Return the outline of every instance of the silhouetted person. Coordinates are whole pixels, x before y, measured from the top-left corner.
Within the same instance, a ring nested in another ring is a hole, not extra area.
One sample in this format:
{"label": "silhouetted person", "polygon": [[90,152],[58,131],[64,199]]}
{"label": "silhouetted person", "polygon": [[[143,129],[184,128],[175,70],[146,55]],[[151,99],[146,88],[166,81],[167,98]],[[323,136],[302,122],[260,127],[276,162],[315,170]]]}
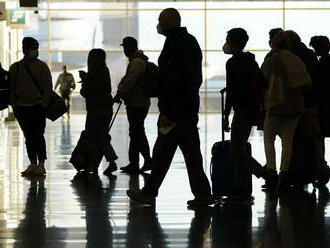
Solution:
{"label": "silhouetted person", "polygon": [[209,182],[203,170],[203,161],[200,149],[200,141],[197,127],[199,106],[199,89],[202,83],[202,52],[195,37],[188,33],[186,28],[180,26],[181,19],[179,13],[176,9],[170,8],[162,11],[159,17],[159,22],[157,26],[158,33],[167,37],[162,51],[158,60],[159,70],[159,81],[160,93],[158,105],[160,112],[158,123],[160,130],[156,142],[152,162],[152,171],[142,191],[127,191],[128,196],[132,199],[150,205],[154,205],[160,187],[164,179],[169,168],[177,147],[180,148],[183,154],[188,172],[191,189],[195,199],[187,202],[188,205],[209,205],[214,203]]}
{"label": "silhouetted person", "polygon": [[70,109],[71,103],[70,105],[71,100],[71,96],[72,92],[75,88],[76,87],[74,78],[72,74],[67,71],[67,67],[65,64],[63,67],[63,72],[59,75],[54,88],[56,90],[59,85],[59,89],[61,96],[64,100],[67,106],[68,111],[67,112],[68,118],[70,118]]}
{"label": "silhouetted person", "polygon": [[[31,37],[25,37],[22,42],[24,58],[10,66],[11,84],[11,88],[10,103],[13,108],[14,114],[24,134],[27,152],[30,162],[30,164],[27,169],[22,172],[22,176],[39,175],[47,174],[44,167],[45,160],[47,159],[46,152],[46,145],[44,137],[44,133],[46,125],[45,109],[48,105],[52,88],[52,80],[50,71],[48,67],[45,63],[38,59],[39,52],[38,51],[39,45],[38,41]],[[42,92],[40,92],[36,84],[38,84]]]}
{"label": "silhouetted person", "polygon": [[223,48],[224,53],[233,55],[226,63],[226,89],[227,93],[226,97],[224,119],[223,127],[226,132],[230,132],[229,123],[229,117],[232,107],[234,111],[234,115],[231,125],[231,149],[232,155],[235,161],[237,191],[229,198],[235,200],[250,200],[252,192],[251,183],[251,172],[258,177],[263,177],[269,179],[268,173],[262,167],[248,152],[247,143],[252,127],[251,113],[252,91],[252,80],[261,72],[253,54],[249,52],[242,52],[249,38],[247,32],[241,28],[235,28],[228,31],[225,44]]}
{"label": "silhouetted person", "polygon": [[326,165],[323,153],[323,141],[322,134],[318,117],[320,101],[320,97],[318,93],[320,90],[321,84],[320,79],[318,73],[318,61],[316,55],[312,50],[307,48],[305,44],[301,42],[299,35],[293,31],[290,30],[285,32],[287,32],[289,39],[290,46],[290,50],[301,59],[304,63],[306,67],[307,71],[310,75],[312,82],[312,87],[303,91],[304,101],[306,109],[304,114],[299,123],[297,130],[297,137],[302,138],[314,143],[315,148],[316,160],[316,179],[320,185],[326,184],[329,180],[330,176],[330,171]]}
{"label": "silhouetted person", "polygon": [[323,138],[323,156],[325,152],[325,146],[324,141],[325,137],[330,137],[330,103],[329,99],[330,85],[330,53],[329,55],[330,47],[330,43],[328,37],[324,36],[315,36],[311,38],[310,45],[314,48],[315,54],[319,57],[318,70],[319,89],[317,93],[319,98],[319,118],[321,130]]}
{"label": "silhouetted person", "polygon": [[146,83],[146,64],[149,58],[142,53],[144,52],[138,49],[136,38],[130,37],[125,37],[121,45],[123,46],[125,56],[128,57],[129,61],[125,75],[121,80],[118,86],[117,95],[115,101],[120,97],[125,101],[127,116],[129,124],[129,134],[130,138],[129,151],[129,165],[120,168],[122,171],[130,174],[139,173],[139,154],[141,153],[144,159],[144,164],[141,170],[143,172],[151,169],[151,164],[150,149],[146,134],[145,133],[144,122],[150,106],[150,98],[145,96],[143,87]]}
{"label": "silhouetted person", "polygon": [[271,51],[267,53],[267,54],[264,59],[265,60],[274,54],[275,52],[272,48],[271,46],[272,40],[275,36],[278,33],[284,30],[281,28],[273,28],[275,29],[271,29],[269,32],[269,46],[271,47]]}
{"label": "silhouetted person", "polygon": [[280,32],[272,39],[272,47],[275,51],[274,55],[265,60],[261,67],[261,69],[265,77],[268,86],[266,92],[265,103],[266,115],[264,123],[264,142],[267,166],[270,171],[276,172],[276,160],[274,143],[276,135],[280,136],[282,143],[282,149],[280,169],[280,173],[276,191],[283,190],[288,186],[288,174],[290,167],[293,141],[297,125],[301,117],[305,111],[305,106],[303,96],[301,89],[310,87],[311,83],[311,79],[302,60],[290,51],[289,37],[286,30],[285,32]]}
{"label": "silhouetted person", "polygon": [[88,55],[88,72],[79,71],[82,82],[81,94],[86,100],[86,105],[87,113],[85,127],[90,151],[88,153],[89,167],[86,169],[90,172],[97,171],[99,164],[99,153],[103,154],[109,164],[108,168],[104,172],[104,174],[109,175],[117,169],[115,161],[118,158],[110,143],[111,139],[109,132],[109,127],[113,112],[113,103],[111,93],[111,84],[109,71],[106,65],[106,54],[104,50],[100,49],[92,49]]}
{"label": "silhouetted person", "polygon": [[86,237],[87,243],[86,248],[102,247],[107,248],[113,248],[113,228],[111,222],[112,217],[109,213],[109,205],[115,189],[117,177],[113,175],[109,177],[109,185],[104,187],[98,175],[87,176],[78,172],[71,182],[80,203],[81,208],[85,209],[86,229],[87,233]]}
{"label": "silhouetted person", "polygon": [[0,62],[0,111],[8,107],[9,96],[10,80],[10,73],[3,69],[3,68]]}

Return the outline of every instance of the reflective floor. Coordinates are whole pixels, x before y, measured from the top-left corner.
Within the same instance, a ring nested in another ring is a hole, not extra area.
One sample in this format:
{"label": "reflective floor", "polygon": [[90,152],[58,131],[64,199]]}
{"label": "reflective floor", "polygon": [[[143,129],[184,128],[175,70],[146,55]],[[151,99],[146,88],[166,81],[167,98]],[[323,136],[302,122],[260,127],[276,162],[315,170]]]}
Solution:
{"label": "reflective floor", "polygon": [[[267,195],[259,189],[263,181],[254,178],[254,189],[255,202],[253,206],[239,205],[220,207],[213,207],[191,210],[186,208],[186,201],[193,198],[190,192],[187,174],[181,152],[176,153],[172,166],[161,188],[156,207],[152,208],[139,205],[129,200],[125,193],[128,188],[135,189],[143,186],[146,176],[128,176],[117,171],[111,178],[103,176],[102,172],[106,165],[104,160],[101,165],[99,176],[79,176],[68,162],[71,153],[84,126],[85,115],[72,115],[71,120],[60,120],[53,123],[49,122],[47,129],[47,146],[48,150],[47,177],[30,179],[22,178],[19,173],[28,165],[22,134],[17,124],[0,122],[0,247],[34,248],[43,247],[51,248],[96,247],[172,247],[263,248],[279,248],[330,247],[330,223],[329,206],[330,196],[327,188],[313,192],[312,187],[308,187],[303,191],[289,193],[278,202],[267,201]],[[200,115],[200,133],[205,170],[209,176],[210,153],[213,143],[220,140],[220,119],[218,114]],[[128,127],[125,115],[120,114],[111,132],[115,149],[119,156],[118,166],[127,165]],[[263,164],[265,159],[261,132],[253,131],[251,138],[253,156]],[[155,143],[157,115],[148,115],[146,123],[147,134],[151,145]],[[330,154],[330,143],[326,144]],[[279,148],[279,141],[275,144]],[[330,157],[327,153],[328,162]]]}

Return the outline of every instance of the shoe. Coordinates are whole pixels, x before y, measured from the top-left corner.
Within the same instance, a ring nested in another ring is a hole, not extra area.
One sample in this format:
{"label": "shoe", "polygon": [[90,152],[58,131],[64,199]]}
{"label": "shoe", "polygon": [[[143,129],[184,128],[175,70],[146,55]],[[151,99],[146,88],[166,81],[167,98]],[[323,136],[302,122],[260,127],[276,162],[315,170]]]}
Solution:
{"label": "shoe", "polygon": [[330,168],[327,166],[324,167],[324,168],[320,170],[317,174],[317,180],[315,184],[315,187],[320,188],[323,186],[324,186],[329,182],[330,178]]}
{"label": "shoe", "polygon": [[210,196],[203,198],[196,198],[192,200],[187,201],[187,205],[192,206],[207,206],[215,204],[215,200],[213,196],[211,194]]}
{"label": "shoe", "polygon": [[127,190],[126,192],[128,196],[130,199],[138,202],[144,204],[152,206],[156,205],[155,204],[155,197],[150,196],[146,194],[141,190],[133,191],[135,190]]}
{"label": "shoe", "polygon": [[21,173],[22,176],[29,176],[34,175],[34,171],[36,170],[38,166],[36,165],[30,164],[32,165],[30,165],[23,171]]}
{"label": "shoe", "polygon": [[126,173],[129,174],[139,174],[140,171],[138,165],[137,166],[135,165],[130,164],[128,165],[119,169],[123,170],[121,171]]}
{"label": "shoe", "polygon": [[147,160],[146,159],[141,169],[139,170],[142,172],[148,171],[152,169],[152,160],[151,158]]}
{"label": "shoe", "polygon": [[265,180],[265,185],[264,189],[266,189],[270,191],[274,191],[276,187],[276,184],[278,179],[278,175],[276,171],[274,170],[269,170],[267,169],[264,174],[263,177]]}
{"label": "shoe", "polygon": [[46,175],[46,171],[44,167],[42,166],[37,166],[37,168],[33,171],[33,175],[36,176],[42,176]]}
{"label": "shoe", "polygon": [[102,173],[107,176],[111,176],[113,174],[111,173],[117,170],[117,166],[116,163],[109,163],[109,165],[107,169]]}

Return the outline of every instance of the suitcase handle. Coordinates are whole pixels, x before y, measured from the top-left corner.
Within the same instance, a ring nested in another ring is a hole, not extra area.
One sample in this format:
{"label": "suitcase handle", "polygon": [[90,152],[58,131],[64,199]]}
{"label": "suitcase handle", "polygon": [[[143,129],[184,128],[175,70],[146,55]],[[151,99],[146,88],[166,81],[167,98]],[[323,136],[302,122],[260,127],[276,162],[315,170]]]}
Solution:
{"label": "suitcase handle", "polygon": [[112,127],[117,115],[122,104],[122,101],[120,101],[120,102],[114,116],[113,117],[108,129],[110,131]]}
{"label": "suitcase handle", "polygon": [[224,89],[220,90],[221,98],[221,119],[222,123],[221,124],[222,140],[223,142],[225,139],[225,134],[223,126],[223,122],[225,118],[224,113],[224,95],[227,89],[226,88],[222,88]]}

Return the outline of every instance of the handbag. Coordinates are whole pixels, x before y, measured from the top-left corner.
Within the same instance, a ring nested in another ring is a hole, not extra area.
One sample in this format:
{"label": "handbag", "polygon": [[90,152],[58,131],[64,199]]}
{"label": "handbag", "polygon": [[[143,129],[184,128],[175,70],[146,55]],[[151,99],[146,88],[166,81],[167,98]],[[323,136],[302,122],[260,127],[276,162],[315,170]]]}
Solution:
{"label": "handbag", "polygon": [[[54,91],[52,89],[50,96],[49,103],[45,110],[46,114],[46,118],[47,118],[53,121],[57,120],[60,117],[68,111],[67,107],[64,100]],[[36,87],[42,95],[43,93],[38,83],[35,79],[31,72],[27,66],[24,66],[29,75]]]}

